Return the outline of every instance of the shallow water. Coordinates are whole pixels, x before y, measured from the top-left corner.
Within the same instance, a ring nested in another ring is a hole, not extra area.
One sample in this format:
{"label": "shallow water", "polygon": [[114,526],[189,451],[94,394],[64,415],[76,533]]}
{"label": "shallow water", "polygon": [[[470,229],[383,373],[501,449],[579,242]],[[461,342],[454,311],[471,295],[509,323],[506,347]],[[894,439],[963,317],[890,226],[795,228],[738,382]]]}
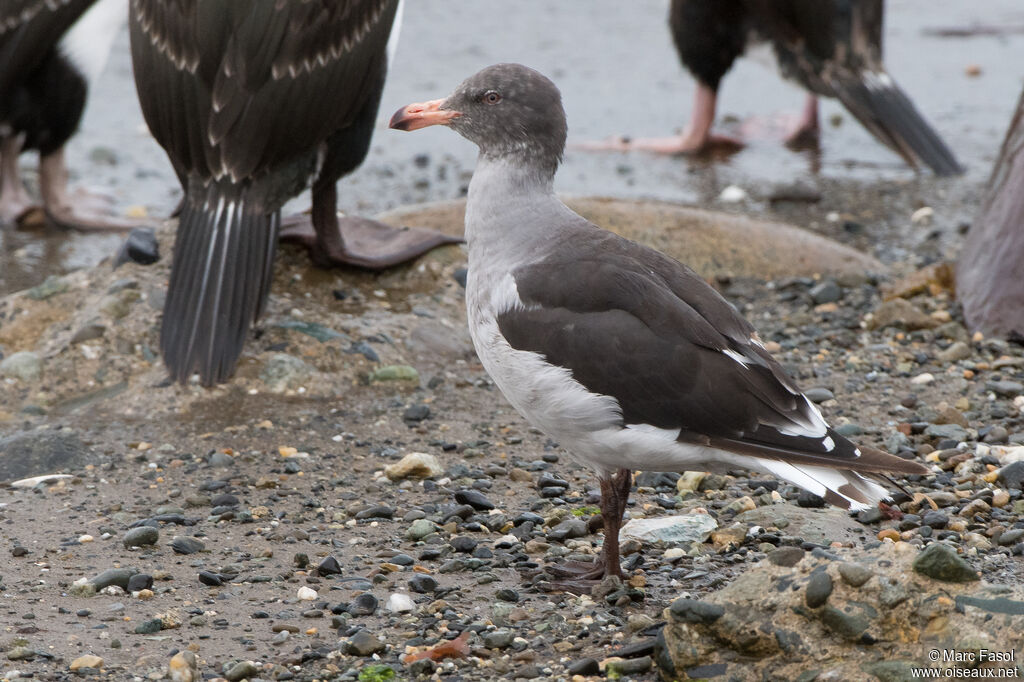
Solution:
{"label": "shallow water", "polygon": [[[899,158],[877,143],[833,101],[822,103],[824,129],[821,153],[791,153],[780,144],[785,118],[804,102],[801,90],[779,78],[766,49],[740,61],[722,84],[720,115],[737,119],[749,146],[729,160],[714,162],[611,153],[595,154],[570,149],[556,185],[560,191],[575,194],[645,197],[710,205],[725,185],[738,184],[757,197],[777,182],[803,178],[810,182],[841,181],[856,189],[858,206],[883,217],[892,210],[883,195],[895,182],[937,194],[972,186],[963,196],[976,197],[989,171],[1020,89],[1020,65],[1024,52],[1024,6],[1013,0],[994,0],[981,4],[944,0],[928,3],[899,0],[888,3],[886,55],[888,68],[969,168],[963,179],[939,180],[916,176]],[[664,135],[685,125],[694,85],[677,60],[667,29],[665,0],[593,0],[572,2],[481,0],[418,0],[407,4],[399,49],[384,95],[373,147],[365,165],[340,185],[341,209],[370,214],[409,203],[454,198],[462,192],[475,159],[472,145],[444,130],[427,130],[411,135],[385,130],[391,112],[409,102],[443,96],[473,71],[499,61],[519,61],[552,76],[562,90],[570,124],[570,142],[627,134],[638,136]],[[93,91],[80,134],[69,145],[72,181],[101,188],[115,197],[120,211],[143,207],[150,216],[164,216],[176,205],[180,190],[165,156],[146,131],[135,97],[126,32],[118,39],[109,66]],[[93,264],[112,253],[121,239],[117,236],[55,233],[0,234],[0,295],[34,285],[50,275]],[[996,33],[954,38],[935,35],[935,30],[975,26],[997,27]],[[976,206],[965,200],[950,221],[969,219]],[[36,160],[26,154],[21,163],[30,181]],[[289,205],[292,210],[304,209],[309,199],[303,196]],[[967,76],[968,64],[980,67],[980,76]],[[835,113],[842,117],[838,127],[828,123]]]}

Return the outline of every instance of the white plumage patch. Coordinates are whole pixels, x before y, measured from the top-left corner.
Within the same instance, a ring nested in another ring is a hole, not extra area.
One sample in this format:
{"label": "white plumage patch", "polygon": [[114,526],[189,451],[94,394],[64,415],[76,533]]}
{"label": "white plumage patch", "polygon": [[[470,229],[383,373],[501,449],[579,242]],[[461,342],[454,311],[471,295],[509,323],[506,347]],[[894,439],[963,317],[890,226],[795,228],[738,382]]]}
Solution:
{"label": "white plumage patch", "polygon": [[61,40],[60,47],[63,53],[88,82],[94,82],[103,70],[109,56],[114,41],[127,21],[128,13],[128,0],[98,0],[72,27]]}
{"label": "white plumage patch", "polygon": [[394,57],[397,50],[398,43],[401,30],[405,0],[400,0],[389,37],[386,48],[389,69],[394,62]]}
{"label": "white plumage patch", "polygon": [[626,424],[625,428],[644,432],[654,436],[662,438],[669,442],[673,442],[677,440],[681,432],[681,428],[673,429],[668,429],[657,427],[653,425],[644,423]]}
{"label": "white plumage patch", "polygon": [[723,349],[721,352],[741,365],[746,368],[750,366],[750,361],[741,354],[731,349]]}
{"label": "white plumage patch", "polygon": [[[888,497],[888,492],[881,486],[855,472],[831,469],[826,467],[790,463],[782,461],[754,458],[755,467],[784,479],[820,497],[825,497],[829,491],[848,501],[851,509],[858,510],[865,509]],[[870,504],[866,504],[850,497],[840,490],[850,485],[869,500]]]}

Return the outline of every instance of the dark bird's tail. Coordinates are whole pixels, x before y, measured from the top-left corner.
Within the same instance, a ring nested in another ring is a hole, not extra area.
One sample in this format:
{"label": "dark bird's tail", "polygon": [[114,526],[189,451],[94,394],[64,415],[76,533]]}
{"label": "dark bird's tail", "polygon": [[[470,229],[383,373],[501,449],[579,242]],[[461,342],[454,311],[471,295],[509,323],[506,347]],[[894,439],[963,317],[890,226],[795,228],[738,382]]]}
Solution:
{"label": "dark bird's tail", "polygon": [[205,387],[226,381],[234,371],[250,326],[262,313],[269,293],[280,218],[279,210],[269,214],[247,199],[247,189],[238,186],[211,183],[187,199],[181,212],[167,297],[164,307],[160,343],[162,355],[173,379],[184,384],[195,371]]}
{"label": "dark bird's tail", "polygon": [[921,162],[930,167],[937,176],[948,176],[962,174],[965,170],[938,134],[922,116],[908,97],[891,77],[884,71],[867,69],[857,72],[851,72],[844,69],[835,74],[829,83],[836,95],[851,113],[878,139],[899,154],[915,169]]}

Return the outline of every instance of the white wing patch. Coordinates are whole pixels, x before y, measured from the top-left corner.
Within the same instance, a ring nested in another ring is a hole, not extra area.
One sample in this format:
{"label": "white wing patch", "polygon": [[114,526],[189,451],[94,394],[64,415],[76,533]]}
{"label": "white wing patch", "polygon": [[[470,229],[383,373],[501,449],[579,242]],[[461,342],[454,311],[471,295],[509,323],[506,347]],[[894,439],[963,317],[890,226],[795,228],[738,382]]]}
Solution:
{"label": "white wing patch", "polygon": [[127,0],[100,0],[87,11],[82,16],[63,37],[60,43],[60,48],[88,82],[94,82],[105,66],[115,39],[128,19],[128,7]]}
{"label": "white wing patch", "polygon": [[678,438],[681,432],[681,428],[673,429],[664,429],[650,424],[642,423],[636,424],[626,424],[625,428],[642,432],[665,439],[666,441],[675,442]]}
{"label": "white wing patch", "polygon": [[723,349],[721,352],[725,355],[741,365],[745,368],[750,366],[751,362],[741,354],[731,349]]}

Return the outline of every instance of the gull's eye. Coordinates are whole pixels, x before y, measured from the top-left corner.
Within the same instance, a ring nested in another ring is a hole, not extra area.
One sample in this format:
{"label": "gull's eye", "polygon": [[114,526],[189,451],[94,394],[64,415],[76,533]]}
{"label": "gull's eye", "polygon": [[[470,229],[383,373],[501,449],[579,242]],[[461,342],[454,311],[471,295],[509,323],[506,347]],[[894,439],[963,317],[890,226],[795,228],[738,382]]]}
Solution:
{"label": "gull's eye", "polygon": [[497,92],[492,90],[485,93],[482,98],[482,102],[491,105],[497,104],[502,100],[502,96]]}

